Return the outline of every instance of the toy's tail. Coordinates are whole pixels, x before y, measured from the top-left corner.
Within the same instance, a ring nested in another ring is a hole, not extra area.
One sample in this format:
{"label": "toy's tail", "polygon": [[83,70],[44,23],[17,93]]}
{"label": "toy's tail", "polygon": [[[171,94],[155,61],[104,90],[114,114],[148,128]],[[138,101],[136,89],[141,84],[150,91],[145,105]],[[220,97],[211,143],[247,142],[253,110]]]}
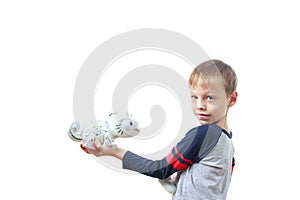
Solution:
{"label": "toy's tail", "polygon": [[73,122],[75,123],[72,123],[68,131],[68,134],[71,139],[77,142],[80,142],[82,140],[80,132],[80,126],[78,122]]}
{"label": "toy's tail", "polygon": [[171,176],[165,179],[158,179],[159,183],[163,186],[165,190],[172,194],[174,194],[175,193],[177,188],[176,183],[174,180],[172,180]]}

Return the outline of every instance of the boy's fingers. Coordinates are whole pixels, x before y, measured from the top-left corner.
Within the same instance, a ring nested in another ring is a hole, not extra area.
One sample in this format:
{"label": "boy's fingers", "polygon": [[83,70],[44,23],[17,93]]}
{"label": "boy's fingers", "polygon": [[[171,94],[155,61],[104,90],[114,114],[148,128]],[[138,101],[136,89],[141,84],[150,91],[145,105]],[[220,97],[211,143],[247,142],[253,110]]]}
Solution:
{"label": "boy's fingers", "polygon": [[86,147],[84,147],[81,143],[80,145],[81,149],[87,153],[90,154],[90,153]]}
{"label": "boy's fingers", "polygon": [[97,139],[94,144],[97,149],[101,148],[102,145],[101,144]]}

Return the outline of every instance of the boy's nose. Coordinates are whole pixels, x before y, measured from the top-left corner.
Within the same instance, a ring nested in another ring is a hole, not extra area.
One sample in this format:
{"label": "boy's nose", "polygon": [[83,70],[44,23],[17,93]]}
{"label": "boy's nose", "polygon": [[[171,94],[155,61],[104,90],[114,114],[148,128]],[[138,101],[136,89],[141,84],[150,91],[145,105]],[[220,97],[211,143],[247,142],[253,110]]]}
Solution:
{"label": "boy's nose", "polygon": [[197,102],[197,109],[200,110],[205,110],[205,103],[203,101],[199,100]]}

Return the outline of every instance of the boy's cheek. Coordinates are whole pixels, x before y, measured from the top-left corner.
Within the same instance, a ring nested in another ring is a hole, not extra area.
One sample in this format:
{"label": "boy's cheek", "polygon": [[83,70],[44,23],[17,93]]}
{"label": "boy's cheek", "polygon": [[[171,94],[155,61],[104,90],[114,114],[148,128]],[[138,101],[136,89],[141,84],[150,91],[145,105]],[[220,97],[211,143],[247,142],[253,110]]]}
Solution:
{"label": "boy's cheek", "polygon": [[198,101],[194,100],[195,101],[191,101],[191,105],[193,109],[197,109],[198,105]]}
{"label": "boy's cheek", "polygon": [[197,111],[197,105],[193,104],[192,105],[192,109],[195,114]]}

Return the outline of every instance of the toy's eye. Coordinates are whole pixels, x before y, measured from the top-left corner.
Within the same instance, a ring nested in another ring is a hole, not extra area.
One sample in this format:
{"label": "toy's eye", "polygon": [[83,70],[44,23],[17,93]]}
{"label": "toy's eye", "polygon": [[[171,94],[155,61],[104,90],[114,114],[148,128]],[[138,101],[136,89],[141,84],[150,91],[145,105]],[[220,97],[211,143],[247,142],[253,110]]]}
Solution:
{"label": "toy's eye", "polygon": [[133,124],[131,121],[130,123],[129,123],[131,127]]}

